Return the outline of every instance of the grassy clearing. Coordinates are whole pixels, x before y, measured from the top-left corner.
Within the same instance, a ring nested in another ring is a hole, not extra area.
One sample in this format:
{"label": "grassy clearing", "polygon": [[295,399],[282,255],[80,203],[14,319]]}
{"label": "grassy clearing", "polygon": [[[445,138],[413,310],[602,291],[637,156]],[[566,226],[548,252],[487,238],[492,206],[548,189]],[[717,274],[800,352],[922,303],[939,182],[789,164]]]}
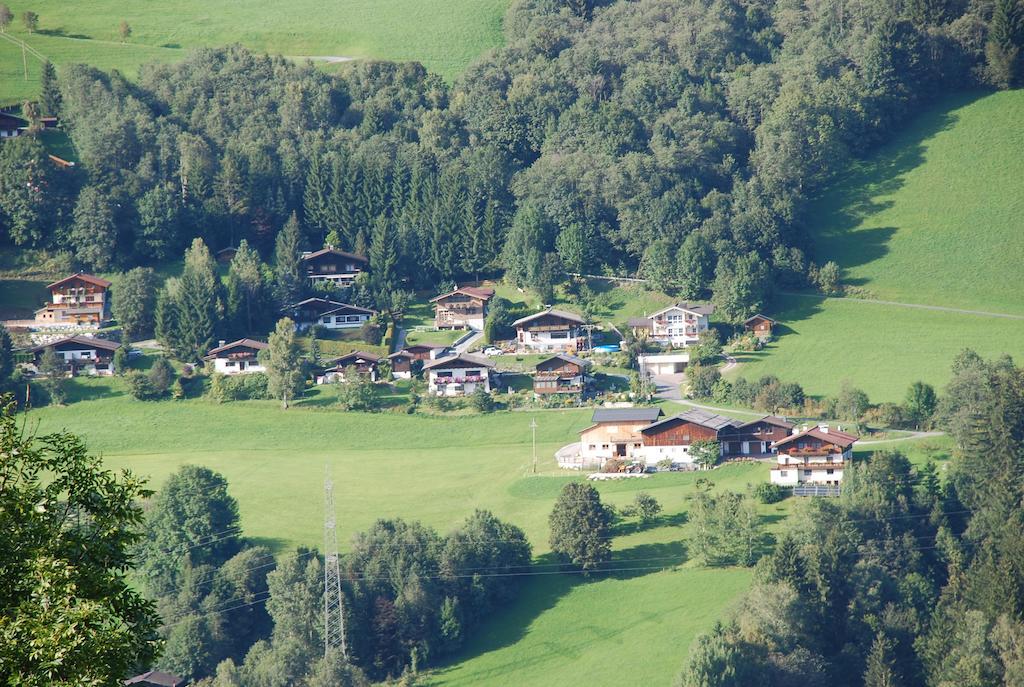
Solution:
{"label": "grassy clearing", "polygon": [[[200,0],[177,0],[167,3],[126,3],[109,0],[66,2],[59,0],[13,0],[8,3],[17,18],[26,9],[39,13],[41,33],[27,34],[16,19],[9,33],[23,40],[58,65],[81,62],[134,75],[142,63],[180,59],[190,48],[240,43],[255,50],[296,57],[329,56],[417,61],[450,80],[485,51],[500,44],[502,37],[501,21],[508,0],[342,0],[332,3],[298,0],[271,8],[260,0],[239,0],[211,5]],[[39,62],[30,56],[29,79],[24,80],[20,47],[0,40],[0,102],[15,102],[38,94]],[[129,23],[133,35],[122,44],[117,31],[122,19]]]}
{"label": "grassy clearing", "polygon": [[846,379],[867,392],[872,401],[901,401],[909,385],[921,379],[940,388],[948,381],[953,356],[968,346],[987,358],[1007,354],[1024,360],[1024,321],[914,309],[837,299],[788,296],[778,299],[773,315],[783,324],[777,331],[779,338],[760,352],[737,354],[740,365],[730,375],[752,379],[771,373],[786,381],[798,381],[809,394],[834,395]]}
{"label": "grassy clearing", "polygon": [[43,305],[48,298],[49,294],[45,287],[47,282],[27,279],[5,279],[0,281],[0,320],[9,319],[31,319],[35,310]]}
{"label": "grassy clearing", "polygon": [[814,209],[819,260],[836,259],[845,270],[844,281],[867,289],[875,298],[1024,315],[1024,234],[1019,223],[1024,210],[1024,130],[1024,90],[956,96],[927,111],[869,160],[857,165],[821,198]]}
{"label": "grassy clearing", "polygon": [[[610,322],[618,326],[624,324],[629,318],[642,316],[656,311],[676,301],[672,297],[660,292],[647,289],[643,285],[626,283],[617,283],[604,280],[592,279],[587,281],[591,296],[589,302],[594,319],[598,322]],[[543,306],[540,299],[534,292],[527,290],[522,291],[507,283],[501,282],[488,285],[495,287],[496,295],[506,299],[518,306],[524,306],[533,310],[538,310]],[[578,299],[568,293],[560,286],[556,293],[554,307],[577,313],[583,313]]]}

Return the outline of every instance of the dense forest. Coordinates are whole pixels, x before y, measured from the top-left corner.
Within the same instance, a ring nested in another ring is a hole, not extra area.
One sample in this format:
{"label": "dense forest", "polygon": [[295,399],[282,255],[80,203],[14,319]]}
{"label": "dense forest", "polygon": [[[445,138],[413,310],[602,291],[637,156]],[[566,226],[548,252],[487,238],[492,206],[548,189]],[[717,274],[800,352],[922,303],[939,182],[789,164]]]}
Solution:
{"label": "dense forest", "polygon": [[898,686],[969,687],[1022,684],[1024,677],[1024,514],[1021,479],[1024,469],[1024,371],[1008,359],[986,361],[967,350],[954,361],[953,376],[937,412],[958,447],[945,477],[930,463],[915,467],[898,452],[879,453],[847,471],[840,500],[816,499],[805,502],[773,553],[758,565],[756,581],[732,621],[720,625],[697,641],[678,682],[685,687]]}
{"label": "dense forest", "polygon": [[546,289],[569,272],[640,272],[687,298],[714,296],[726,320],[740,318],[770,296],[770,285],[813,282],[816,257],[806,238],[805,200],[848,160],[876,144],[931,97],[957,88],[1012,86],[1020,71],[1021,9],[1017,0],[822,0],[637,0],[517,0],[505,16],[506,46],[482,58],[450,86],[415,63],[357,62],[337,77],[278,57],[259,56],[237,46],[195,52],[182,64],[145,66],[136,82],[78,64],[46,74],[38,113],[59,115],[81,159],[73,173],[52,166],[39,139],[27,137],[0,145],[0,221],[4,243],[65,253],[77,267],[102,271],[163,263],[201,236],[212,250],[246,241],[266,258],[291,213],[298,217],[304,248],[332,244],[370,257],[382,290],[420,288],[502,270],[513,280]]}

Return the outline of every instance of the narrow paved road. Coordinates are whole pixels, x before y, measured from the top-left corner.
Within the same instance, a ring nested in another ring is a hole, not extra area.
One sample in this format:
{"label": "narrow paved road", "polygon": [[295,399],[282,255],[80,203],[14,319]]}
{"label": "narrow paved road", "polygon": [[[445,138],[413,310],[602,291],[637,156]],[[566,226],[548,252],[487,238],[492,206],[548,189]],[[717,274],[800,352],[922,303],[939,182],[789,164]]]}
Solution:
{"label": "narrow paved road", "polygon": [[779,291],[783,295],[824,300],[841,300],[902,307],[972,315],[1002,318],[1017,320],[1024,320],[1024,315],[1019,315],[986,311],[910,303],[853,297],[830,297],[812,294],[784,291]]}

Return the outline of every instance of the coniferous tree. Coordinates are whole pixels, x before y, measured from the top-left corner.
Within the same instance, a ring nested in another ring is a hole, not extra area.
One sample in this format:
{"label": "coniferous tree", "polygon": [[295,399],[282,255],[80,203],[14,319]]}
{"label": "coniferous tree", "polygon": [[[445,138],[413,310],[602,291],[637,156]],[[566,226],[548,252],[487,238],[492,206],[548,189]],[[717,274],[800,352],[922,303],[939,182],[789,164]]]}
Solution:
{"label": "coniferous tree", "polygon": [[369,257],[372,284],[376,293],[382,297],[388,294],[397,287],[396,268],[398,261],[398,251],[395,234],[392,222],[384,215],[379,215],[374,224],[373,233],[369,250]]}
{"label": "coniferous tree", "polygon": [[6,386],[10,380],[14,370],[13,341],[7,329],[4,325],[0,324],[0,391],[6,390]]}
{"label": "coniferous tree", "polygon": [[277,236],[275,244],[274,259],[274,271],[276,295],[279,303],[282,307],[294,303],[298,300],[303,288],[300,253],[300,231],[297,216],[293,213]]}
{"label": "coniferous tree", "polygon": [[74,209],[74,221],[71,233],[71,241],[75,249],[75,257],[89,267],[98,270],[108,270],[114,263],[117,244],[117,227],[115,221],[114,204],[111,198],[96,186],[89,186],[81,191]]}
{"label": "coniferous tree", "polygon": [[269,326],[270,313],[272,308],[266,274],[266,269],[257,252],[243,239],[240,243],[237,251],[230,264],[227,282],[228,300],[227,315],[236,332],[249,336],[265,331]]}
{"label": "coniferous tree", "polygon": [[66,367],[63,357],[57,354],[53,346],[47,346],[41,355],[38,369],[43,378],[43,387],[47,393],[50,403],[57,405],[63,405],[66,399]]}
{"label": "coniferous tree", "polygon": [[892,642],[881,632],[876,635],[867,660],[867,665],[864,676],[864,687],[900,687],[903,682],[897,676],[892,655]]}
{"label": "coniferous tree", "polygon": [[220,284],[217,275],[216,264],[205,243],[197,237],[185,254],[184,267],[178,286],[176,301],[177,334],[180,351],[188,360],[199,360],[211,346],[223,312]]}
{"label": "coniferous tree", "polygon": [[999,88],[1009,88],[1016,84],[1020,77],[1022,56],[1021,49],[1024,38],[1024,11],[1019,0],[995,0],[988,31],[988,41],[984,47],[988,64],[989,79]]}
{"label": "coniferous tree", "polygon": [[136,340],[142,339],[152,334],[155,326],[155,314],[157,295],[159,289],[156,274],[151,268],[138,267],[123,273],[112,293],[112,314],[126,336]]}
{"label": "coniferous tree", "polygon": [[287,409],[290,401],[302,393],[303,383],[301,349],[295,338],[295,324],[289,317],[279,320],[274,331],[269,337],[268,348],[261,351],[260,358],[267,370],[268,382],[268,393],[273,397],[281,400],[283,409]]}
{"label": "coniferous tree", "polygon": [[41,74],[40,97],[40,103],[43,115],[58,116],[60,112],[61,100],[61,96],[55,66],[48,60],[43,63]]}
{"label": "coniferous tree", "polygon": [[310,155],[309,164],[305,179],[305,186],[303,196],[303,208],[305,224],[311,235],[311,240],[316,244],[324,243],[327,232],[332,230],[330,205],[331,197],[331,166],[325,163],[321,155],[315,152]]}

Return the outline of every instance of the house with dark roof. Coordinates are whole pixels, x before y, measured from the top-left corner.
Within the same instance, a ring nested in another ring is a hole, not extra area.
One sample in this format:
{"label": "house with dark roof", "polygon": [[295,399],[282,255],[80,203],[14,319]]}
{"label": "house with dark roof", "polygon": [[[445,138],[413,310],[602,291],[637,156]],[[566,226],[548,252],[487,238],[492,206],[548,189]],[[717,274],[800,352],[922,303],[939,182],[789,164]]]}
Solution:
{"label": "house with dark roof", "polygon": [[533,379],[533,392],[539,396],[555,394],[568,395],[580,395],[585,391],[587,378],[587,370],[590,365],[590,361],[565,353],[558,353],[541,361],[536,364]]}
{"label": "house with dark roof", "polygon": [[551,308],[548,308],[540,312],[518,319],[512,325],[517,331],[517,346],[520,351],[559,351],[573,353],[585,348],[585,339],[582,335],[586,321],[577,314]]}
{"label": "house with dark roof", "polygon": [[694,304],[683,302],[665,308],[645,317],[629,319],[628,324],[635,336],[645,338],[649,341],[663,345],[677,347],[686,347],[697,343],[700,333],[707,330],[709,326],[709,316],[714,312],[714,306],[709,304]]}
{"label": "house with dark roof", "polygon": [[435,309],[435,328],[440,329],[471,329],[479,331],[483,330],[489,302],[494,296],[494,289],[465,286],[435,297],[430,300]]}
{"label": "house with dark roof", "polygon": [[594,410],[590,426],[580,431],[579,467],[586,466],[599,466],[611,458],[629,459],[638,459],[642,456],[643,438],[640,432],[642,428],[650,425],[663,415],[662,409],[655,407],[630,407],[626,408],[598,408]]}
{"label": "house with dark roof", "polygon": [[227,375],[234,375],[261,372],[266,371],[258,359],[258,355],[261,350],[268,348],[268,344],[257,340],[244,338],[228,343],[221,341],[218,346],[210,350],[203,358],[206,363],[212,366],[213,371]]}
{"label": "house with dark roof", "polygon": [[735,429],[721,437],[723,445],[723,455],[730,457],[741,457],[760,458],[774,456],[776,452],[775,443],[789,436],[795,425],[784,418],[769,415],[758,419],[739,424]]}
{"label": "house with dark roof", "polygon": [[63,324],[98,327],[109,319],[110,306],[109,291],[112,282],[81,271],[47,285],[51,301],[35,312],[35,322],[43,324]]}
{"label": "house with dark roof", "polygon": [[124,680],[123,684],[127,687],[135,685],[142,687],[183,687],[187,684],[185,680],[173,674],[161,671],[153,670]]}
{"label": "house with dark roof", "polygon": [[297,330],[304,330],[314,326],[319,326],[328,329],[344,329],[359,328],[377,314],[374,310],[319,297],[312,297],[281,309],[286,314],[296,323]]}
{"label": "house with dark roof", "polygon": [[43,354],[48,349],[52,348],[60,359],[64,362],[67,373],[73,376],[78,374],[108,376],[115,373],[113,358],[115,352],[121,345],[116,342],[90,336],[71,336],[33,347],[29,351],[32,355],[31,370],[38,373]]}
{"label": "house with dark roof", "polygon": [[0,139],[18,137],[28,126],[28,122],[21,118],[8,113],[0,112]]}
{"label": "house with dark roof", "polygon": [[784,438],[773,443],[772,447],[777,453],[777,464],[770,469],[770,481],[783,486],[800,487],[807,485],[836,488],[833,493],[837,494],[847,462],[852,460],[852,448],[858,437],[833,428],[826,424],[821,424],[812,428],[795,431]]}
{"label": "house with dark roof", "polygon": [[693,409],[652,423],[639,429],[643,445],[637,455],[649,465],[654,465],[663,460],[669,460],[674,465],[694,463],[689,449],[695,442],[713,442],[718,444],[719,455],[724,455],[724,449],[720,438],[731,433],[741,422],[700,409]]}
{"label": "house with dark roof", "polygon": [[772,330],[776,323],[773,319],[759,313],[745,320],[743,324],[746,331],[754,333],[757,338],[763,341],[771,338],[772,334]]}
{"label": "house with dark roof", "polygon": [[423,371],[427,378],[429,392],[439,396],[463,396],[472,394],[478,387],[489,393],[493,387],[491,378],[494,365],[489,359],[466,353],[460,353],[423,362]]}
{"label": "house with dark roof", "polygon": [[329,246],[321,250],[303,253],[301,258],[304,274],[311,284],[322,282],[329,282],[340,287],[347,287],[352,285],[359,273],[368,270],[369,262],[366,257],[346,252]]}
{"label": "house with dark roof", "polygon": [[371,381],[377,381],[378,367],[381,357],[375,354],[361,351],[352,351],[328,362],[323,374],[317,376],[317,384],[331,383],[350,379],[349,375],[368,375]]}

